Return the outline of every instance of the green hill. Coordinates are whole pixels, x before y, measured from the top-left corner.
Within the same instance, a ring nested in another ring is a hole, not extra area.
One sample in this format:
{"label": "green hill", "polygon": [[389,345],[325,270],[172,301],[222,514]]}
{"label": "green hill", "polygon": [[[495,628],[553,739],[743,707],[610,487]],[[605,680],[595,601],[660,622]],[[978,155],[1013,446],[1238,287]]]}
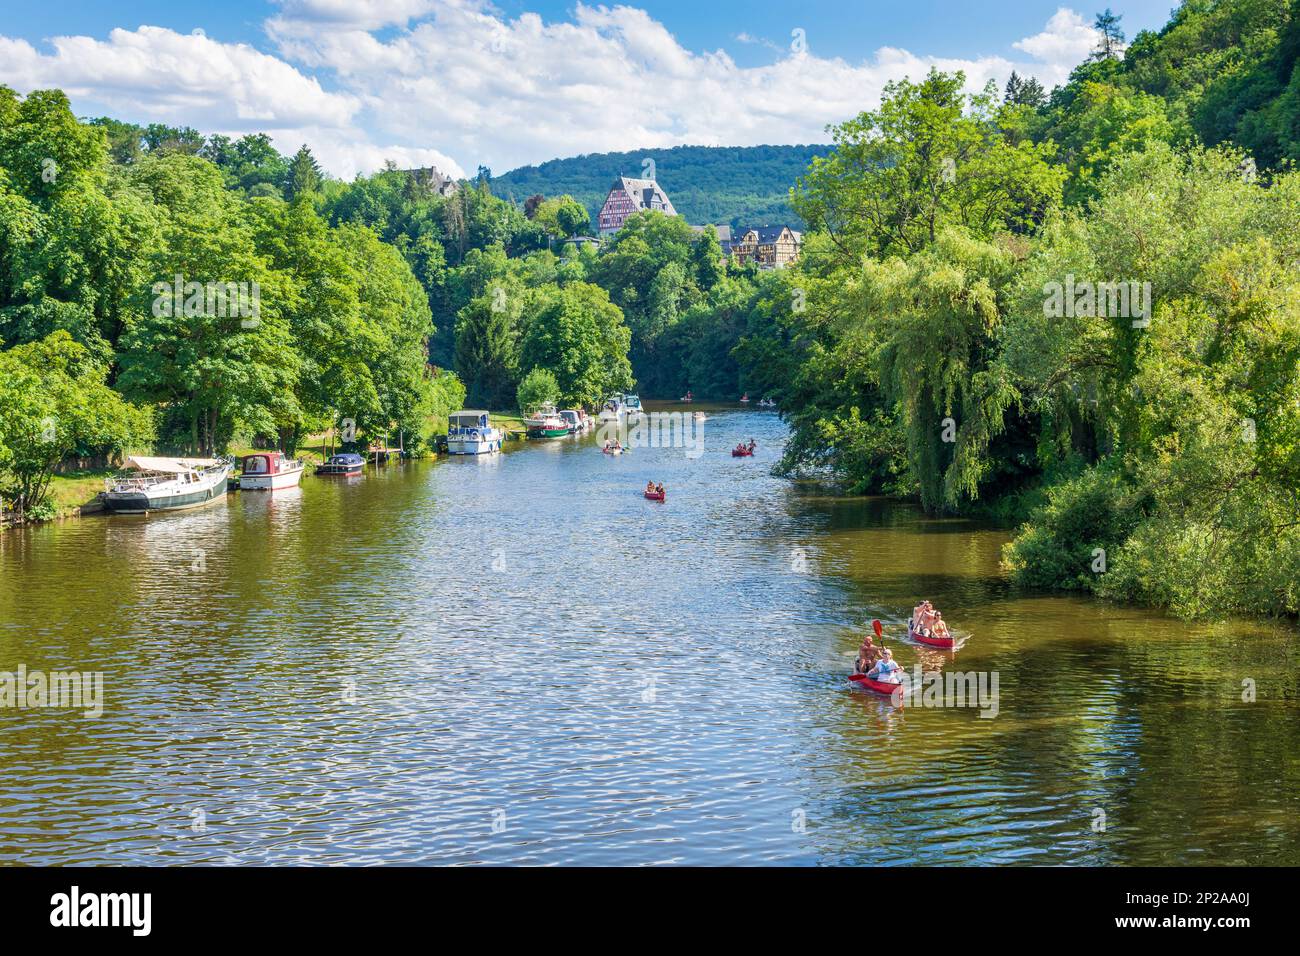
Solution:
{"label": "green hill", "polygon": [[531,195],[572,195],[588,208],[593,221],[613,181],[620,175],[642,177],[646,161],[653,160],[655,176],[680,214],[693,224],[714,223],[746,224],[777,223],[803,224],[790,208],[787,194],[813,157],[828,154],[830,145],[765,145],[750,147],[677,146],[673,148],[583,155],[516,169],[490,180],[494,194],[521,204]]}
{"label": "green hill", "polygon": [[1096,145],[1120,140],[1116,130],[1127,126],[1129,138],[1163,138],[1180,144],[1197,141],[1210,145],[1231,142],[1248,151],[1260,166],[1273,167],[1300,160],[1300,0],[1185,0],[1160,31],[1140,31],[1120,59],[1093,58],[1075,69],[1068,84],[1052,92],[1048,126],[1042,133],[1062,145],[1067,162],[1098,153]]}

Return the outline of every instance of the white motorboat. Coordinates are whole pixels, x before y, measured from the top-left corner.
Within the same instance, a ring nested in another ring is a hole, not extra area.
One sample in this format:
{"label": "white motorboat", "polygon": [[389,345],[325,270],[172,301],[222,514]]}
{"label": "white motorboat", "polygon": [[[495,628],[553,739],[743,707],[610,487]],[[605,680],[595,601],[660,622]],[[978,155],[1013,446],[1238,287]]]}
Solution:
{"label": "white motorboat", "polygon": [[623,401],[624,397],[620,394],[612,397],[607,401],[599,413],[599,420],[603,423],[618,423],[624,419],[626,411]]}
{"label": "white motorboat", "polygon": [[278,490],[298,486],[304,471],[304,464],[301,460],[286,458],[280,451],[255,453],[243,457],[239,486],[240,490]]}
{"label": "white motorboat", "polygon": [[504,435],[503,431],[491,425],[489,412],[481,410],[461,410],[450,414],[447,441],[447,453],[459,455],[474,455],[500,451]]}

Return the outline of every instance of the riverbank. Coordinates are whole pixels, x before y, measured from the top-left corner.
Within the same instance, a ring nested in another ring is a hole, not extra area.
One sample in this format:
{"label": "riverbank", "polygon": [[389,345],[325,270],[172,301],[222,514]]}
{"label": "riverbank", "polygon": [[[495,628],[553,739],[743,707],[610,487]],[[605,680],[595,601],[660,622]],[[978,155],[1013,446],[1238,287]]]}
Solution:
{"label": "riverbank", "polygon": [[[98,499],[106,484],[121,469],[112,468],[80,471],[54,476],[51,480],[47,508],[41,508],[35,516],[19,522],[13,514],[0,514],[0,531],[10,528],[101,513],[103,509]],[[325,434],[311,435],[296,450],[295,457],[302,459],[309,471],[338,449],[338,442]],[[523,416],[516,412],[493,412],[491,416],[494,424],[513,436],[522,436],[525,430]],[[236,459],[251,454],[274,449],[239,444],[230,447],[226,453]],[[440,435],[446,433],[446,419],[440,418],[430,422]],[[156,455],[168,453],[148,449],[138,454]]]}

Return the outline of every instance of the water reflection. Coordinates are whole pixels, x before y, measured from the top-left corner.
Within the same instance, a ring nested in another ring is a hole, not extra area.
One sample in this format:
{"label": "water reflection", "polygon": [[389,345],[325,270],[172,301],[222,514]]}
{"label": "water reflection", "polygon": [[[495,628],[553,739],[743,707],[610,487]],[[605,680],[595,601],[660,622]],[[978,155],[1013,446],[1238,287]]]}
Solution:
{"label": "water reflection", "polygon": [[[90,519],[0,535],[0,665],[105,671],[106,714],[93,722],[55,710],[0,710],[0,860],[7,862],[268,863],[1136,863],[1297,862],[1298,663],[1293,637],[1241,623],[1187,627],[1159,616],[1070,597],[1016,594],[996,570],[1003,532],[961,521],[927,519],[897,502],[838,498],[770,477],[785,431],[772,414],[709,407],[704,456],[663,448],[605,457],[591,437],[508,444],[504,454],[368,468],[360,479],[306,477],[294,493],[237,493],[214,507],[182,514]],[[876,617],[905,670],[998,672],[1000,711],[991,721],[972,708],[899,707],[846,681],[860,637]],[[954,654],[901,640],[910,608],[926,596],[970,639]],[[646,502],[639,492],[651,478],[668,486],[667,503]],[[729,447],[753,434],[757,458],[731,459]],[[1257,682],[1255,703],[1242,701],[1242,679]]]}

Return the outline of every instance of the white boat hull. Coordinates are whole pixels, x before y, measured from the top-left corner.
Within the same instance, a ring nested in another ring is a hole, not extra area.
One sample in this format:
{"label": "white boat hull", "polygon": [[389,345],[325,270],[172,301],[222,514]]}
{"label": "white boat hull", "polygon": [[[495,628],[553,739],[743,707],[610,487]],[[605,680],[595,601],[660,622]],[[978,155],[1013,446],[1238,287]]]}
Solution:
{"label": "white boat hull", "polygon": [[450,438],[447,443],[447,450],[449,454],[458,455],[475,455],[492,453],[501,450],[501,438],[487,439],[460,439]]}
{"label": "white boat hull", "polygon": [[272,475],[241,475],[238,487],[242,490],[279,490],[299,486],[305,468],[299,468]]}

